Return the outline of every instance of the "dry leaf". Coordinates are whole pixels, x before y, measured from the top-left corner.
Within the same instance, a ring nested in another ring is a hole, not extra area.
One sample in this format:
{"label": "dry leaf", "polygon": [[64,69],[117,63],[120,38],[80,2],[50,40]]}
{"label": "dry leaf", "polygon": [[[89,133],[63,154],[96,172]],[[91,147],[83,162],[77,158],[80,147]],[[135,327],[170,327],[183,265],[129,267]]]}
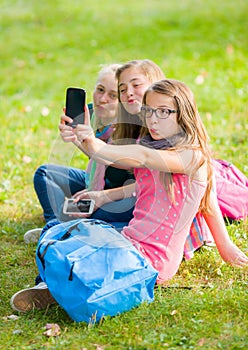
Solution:
{"label": "dry leaf", "polygon": [[45,329],[47,330],[42,334],[48,337],[55,337],[60,335],[61,334],[61,330],[58,324],[46,324]]}
{"label": "dry leaf", "polygon": [[6,317],[9,319],[14,320],[20,319],[19,318],[19,316],[13,314]]}

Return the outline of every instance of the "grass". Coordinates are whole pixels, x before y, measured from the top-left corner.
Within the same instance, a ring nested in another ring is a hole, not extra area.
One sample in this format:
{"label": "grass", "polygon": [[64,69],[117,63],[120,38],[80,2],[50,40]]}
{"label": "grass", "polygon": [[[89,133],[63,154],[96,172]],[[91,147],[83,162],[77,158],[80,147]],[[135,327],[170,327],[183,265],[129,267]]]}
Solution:
{"label": "grass", "polygon": [[[47,1],[1,0],[0,5],[0,26],[1,30],[0,53],[1,62],[0,111],[1,117],[0,140],[0,203],[1,207],[0,230],[1,257],[0,276],[1,287],[0,296],[0,347],[4,349],[85,349],[245,349],[248,345],[248,324],[247,271],[233,268],[223,263],[214,248],[200,250],[191,261],[184,261],[167,289],[159,288],[155,291],[155,301],[114,318],[107,318],[101,325],[89,325],[73,323],[58,305],[42,311],[34,311],[13,320],[6,317],[13,313],[9,305],[9,298],[18,290],[32,285],[37,272],[35,261],[35,244],[24,245],[23,234],[30,228],[43,226],[42,212],[33,189],[32,180],[35,169],[41,164],[51,162],[85,168],[86,158],[73,148],[60,142],[58,131],[58,123],[64,102],[66,86],[85,86],[90,101],[96,75],[100,64],[125,61],[137,58],[150,58],[160,65],[168,77],[176,78],[187,83],[195,93],[200,112],[209,132],[214,156],[229,160],[235,164],[248,176],[247,154],[248,58],[247,18],[248,3],[243,0],[219,2],[212,0],[158,1],[137,1],[113,2],[109,0],[88,2],[63,0]],[[247,252],[247,221],[228,226],[229,234],[237,245]],[[46,338],[43,334],[45,323],[58,323],[62,331],[58,338]]]}

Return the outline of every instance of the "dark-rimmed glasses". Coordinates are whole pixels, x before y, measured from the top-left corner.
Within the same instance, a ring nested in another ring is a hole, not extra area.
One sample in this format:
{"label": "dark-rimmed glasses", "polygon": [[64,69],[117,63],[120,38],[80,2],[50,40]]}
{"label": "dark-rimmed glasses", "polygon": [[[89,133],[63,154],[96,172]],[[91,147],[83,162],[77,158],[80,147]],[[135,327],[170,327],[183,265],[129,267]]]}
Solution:
{"label": "dark-rimmed glasses", "polygon": [[151,118],[154,112],[156,116],[156,117],[160,119],[165,119],[169,117],[171,113],[177,113],[177,110],[175,110],[163,107],[158,108],[154,109],[148,106],[143,105],[141,108],[141,117],[146,118]]}

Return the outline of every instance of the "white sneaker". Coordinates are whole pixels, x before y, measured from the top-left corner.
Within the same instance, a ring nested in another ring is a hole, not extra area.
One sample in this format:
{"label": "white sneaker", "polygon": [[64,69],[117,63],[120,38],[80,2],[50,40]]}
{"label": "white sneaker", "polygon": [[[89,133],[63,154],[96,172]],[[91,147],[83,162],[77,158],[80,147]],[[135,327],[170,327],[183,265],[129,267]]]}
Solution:
{"label": "white sneaker", "polygon": [[24,234],[24,239],[25,243],[37,243],[40,237],[41,231],[42,233],[42,228],[35,228],[37,229],[32,229],[28,231]]}
{"label": "white sneaker", "polygon": [[31,309],[36,309],[40,310],[45,308],[52,304],[56,303],[55,299],[51,295],[45,282],[42,282],[38,284],[38,285],[31,288],[24,289],[14,294],[11,299],[10,302],[11,307],[15,310],[21,312],[27,312],[33,310]]}

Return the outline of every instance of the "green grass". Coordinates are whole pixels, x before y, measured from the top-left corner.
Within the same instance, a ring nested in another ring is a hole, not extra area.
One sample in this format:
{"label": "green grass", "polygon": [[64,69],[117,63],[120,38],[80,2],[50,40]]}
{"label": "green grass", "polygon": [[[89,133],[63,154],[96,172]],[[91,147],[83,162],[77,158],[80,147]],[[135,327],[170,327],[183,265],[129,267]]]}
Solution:
{"label": "green grass", "polygon": [[[85,168],[87,159],[72,147],[61,142],[58,133],[58,122],[64,103],[66,87],[72,85],[86,87],[90,103],[96,75],[100,64],[125,61],[137,58],[150,58],[160,65],[168,77],[179,79],[187,83],[195,93],[200,112],[209,132],[214,156],[229,160],[235,164],[248,176],[247,152],[248,72],[247,2],[243,0],[218,2],[213,0],[137,1],[114,2],[109,0],[88,2],[80,0],[26,1],[0,0],[0,63],[1,82],[0,89],[0,113],[1,117],[0,140],[0,203],[1,207],[0,230],[1,257],[0,276],[1,289],[0,294],[0,349],[94,349],[130,349],[246,349],[248,345],[248,319],[247,270],[235,269],[223,263],[214,248],[200,250],[191,261],[183,262],[178,273],[170,283],[170,289],[156,289],[154,303],[140,307],[114,318],[107,318],[102,324],[89,326],[72,322],[63,310],[57,306],[41,311],[35,311],[19,317],[16,321],[5,318],[13,313],[8,300],[18,290],[32,285],[37,272],[35,261],[35,245],[24,245],[23,234],[30,228],[43,226],[42,213],[32,185],[32,179],[35,169],[41,164],[51,162]],[[247,222],[227,226],[230,235],[237,245],[247,252]],[[43,334],[45,323],[59,323],[62,333],[58,338],[46,338]],[[199,75],[204,78],[202,84],[197,83]],[[48,116],[44,112],[44,108],[49,110]]]}

